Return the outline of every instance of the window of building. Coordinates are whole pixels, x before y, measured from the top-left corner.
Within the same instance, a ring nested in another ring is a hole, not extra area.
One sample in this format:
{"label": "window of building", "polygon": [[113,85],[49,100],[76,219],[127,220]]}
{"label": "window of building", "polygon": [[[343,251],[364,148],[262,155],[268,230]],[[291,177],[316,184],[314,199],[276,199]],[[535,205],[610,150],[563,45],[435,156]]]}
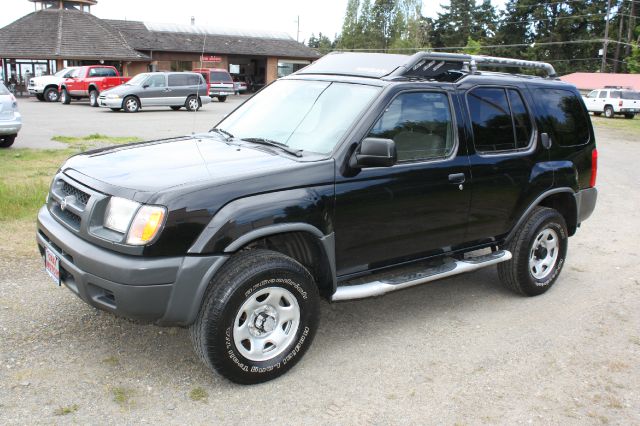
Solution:
{"label": "window of building", "polygon": [[589,140],[589,119],[586,111],[580,98],[571,91],[559,89],[538,89],[536,92],[542,112],[553,131],[552,137],[554,142],[561,146],[568,146],[586,144]]}
{"label": "window of building", "polygon": [[188,61],[171,61],[171,65],[170,67],[171,71],[191,71],[192,69],[192,62]]}
{"label": "window of building", "polygon": [[514,89],[492,88],[485,87],[472,90],[468,93],[467,98],[473,127],[474,139],[474,144],[478,152],[498,152],[526,148],[529,144],[533,127],[530,116],[520,93]]}
{"label": "window of building", "polygon": [[411,161],[435,159],[447,157],[451,154],[454,147],[453,127],[449,101],[446,94],[433,92],[413,92],[401,94],[394,99],[370,132],[369,137],[393,139],[396,145],[398,161]]}
{"label": "window of building", "polygon": [[307,66],[310,62],[309,61],[295,60],[278,60],[277,70],[278,78],[283,77],[298,71],[303,68]]}

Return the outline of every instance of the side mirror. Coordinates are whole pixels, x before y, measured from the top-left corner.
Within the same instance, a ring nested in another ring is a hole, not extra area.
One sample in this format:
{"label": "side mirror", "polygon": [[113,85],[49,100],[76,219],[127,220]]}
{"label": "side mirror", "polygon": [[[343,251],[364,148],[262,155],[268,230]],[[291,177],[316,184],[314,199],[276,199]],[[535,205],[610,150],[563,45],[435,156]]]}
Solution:
{"label": "side mirror", "polygon": [[149,86],[150,88],[149,84],[146,84],[142,86],[144,88],[142,89],[147,89]]}
{"label": "side mirror", "polygon": [[362,168],[367,167],[389,167],[394,165],[397,161],[397,153],[395,143],[392,139],[375,138],[371,137],[363,140],[359,148],[354,155],[353,166]]}
{"label": "side mirror", "polygon": [[546,149],[550,149],[552,145],[552,141],[548,133],[543,133],[539,136],[541,136],[541,140],[542,146]]}

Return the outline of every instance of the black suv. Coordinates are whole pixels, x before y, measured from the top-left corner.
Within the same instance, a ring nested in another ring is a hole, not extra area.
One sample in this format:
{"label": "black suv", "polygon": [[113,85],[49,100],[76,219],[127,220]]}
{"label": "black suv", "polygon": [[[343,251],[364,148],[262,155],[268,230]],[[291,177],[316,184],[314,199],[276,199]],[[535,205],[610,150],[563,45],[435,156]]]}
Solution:
{"label": "black suv", "polygon": [[[594,209],[597,195],[595,187],[597,156],[593,128],[577,89],[556,79],[552,66],[542,63],[456,54],[419,53],[412,56],[346,53],[329,55],[294,74],[274,82],[233,111],[208,133],[91,151],[70,158],[54,178],[46,204],[38,214],[37,240],[49,274],[93,307],[166,326],[189,326],[196,351],[206,364],[237,383],[258,383],[277,377],[291,368],[309,348],[318,326],[319,300],[338,301],[370,297],[497,264],[499,278],[510,288],[528,297],[542,294],[554,284],[564,264],[569,238]],[[542,77],[477,70],[482,67],[513,67],[546,74]]]}

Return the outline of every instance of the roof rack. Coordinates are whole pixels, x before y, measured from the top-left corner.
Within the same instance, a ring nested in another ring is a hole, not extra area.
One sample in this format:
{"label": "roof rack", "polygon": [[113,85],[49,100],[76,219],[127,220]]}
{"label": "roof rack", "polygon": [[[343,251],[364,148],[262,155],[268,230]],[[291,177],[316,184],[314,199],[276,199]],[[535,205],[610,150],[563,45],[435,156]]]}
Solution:
{"label": "roof rack", "polygon": [[553,79],[557,77],[554,67],[548,63],[514,59],[497,57],[451,53],[423,52],[418,52],[410,57],[409,61],[404,65],[399,67],[385,77],[387,78],[402,77],[411,77],[436,78],[451,71],[476,74],[479,66],[522,68],[535,69],[546,71],[546,78]]}

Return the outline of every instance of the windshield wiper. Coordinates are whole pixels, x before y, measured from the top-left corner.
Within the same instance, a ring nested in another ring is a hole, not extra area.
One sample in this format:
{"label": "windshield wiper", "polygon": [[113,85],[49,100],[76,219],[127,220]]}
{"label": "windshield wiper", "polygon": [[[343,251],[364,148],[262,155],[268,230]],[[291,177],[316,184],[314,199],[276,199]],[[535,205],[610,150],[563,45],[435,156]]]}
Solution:
{"label": "windshield wiper", "polygon": [[235,137],[232,134],[225,130],[219,128],[215,128],[215,127],[211,129],[210,132],[215,132],[221,134],[225,137],[226,141],[229,141]]}
{"label": "windshield wiper", "polygon": [[287,145],[283,143],[264,138],[259,138],[251,137],[249,138],[242,138],[241,140],[249,142],[278,148],[288,153],[297,157],[302,157],[302,150],[296,150],[291,148]]}

